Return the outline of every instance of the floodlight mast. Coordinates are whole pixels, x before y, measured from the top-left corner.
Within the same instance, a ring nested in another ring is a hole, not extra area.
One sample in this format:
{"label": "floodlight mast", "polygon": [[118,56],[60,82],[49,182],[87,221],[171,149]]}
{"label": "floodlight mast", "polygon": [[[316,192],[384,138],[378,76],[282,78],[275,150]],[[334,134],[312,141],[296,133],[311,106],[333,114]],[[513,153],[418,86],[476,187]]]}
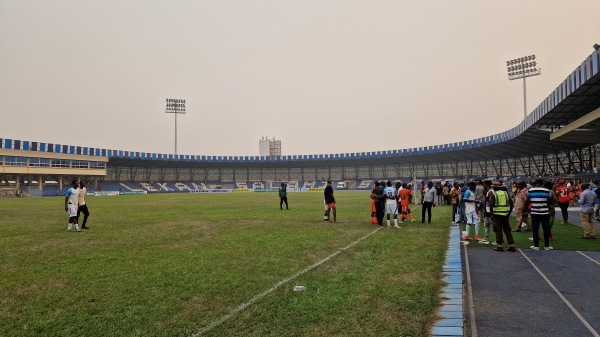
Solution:
{"label": "floodlight mast", "polygon": [[526,86],[526,78],[529,77],[541,75],[541,68],[537,68],[536,55],[530,55],[523,57],[507,61],[506,62],[509,80],[523,79],[524,105],[524,120],[527,116]]}
{"label": "floodlight mast", "polygon": [[184,99],[173,99],[167,98],[166,101],[166,105],[165,112],[168,113],[173,113],[175,116],[175,150],[174,155],[177,155],[177,115],[180,114],[186,114],[186,106],[185,108],[186,100]]}

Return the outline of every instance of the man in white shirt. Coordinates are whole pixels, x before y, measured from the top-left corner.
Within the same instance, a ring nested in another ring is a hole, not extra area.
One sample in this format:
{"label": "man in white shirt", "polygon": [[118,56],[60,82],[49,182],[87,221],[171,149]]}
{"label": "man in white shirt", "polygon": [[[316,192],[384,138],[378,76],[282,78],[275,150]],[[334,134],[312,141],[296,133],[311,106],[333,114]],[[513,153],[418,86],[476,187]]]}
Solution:
{"label": "man in white shirt", "polygon": [[81,230],[78,225],[77,220],[77,215],[79,196],[79,185],[77,180],[72,180],[72,187],[68,189],[66,194],[65,201],[65,211],[68,212],[69,218],[68,229],[66,230],[71,231],[73,225],[75,225],[75,231],[80,232]]}
{"label": "man in white shirt", "polygon": [[400,228],[398,225],[398,197],[397,188],[393,187],[391,181],[387,181],[387,186],[384,190],[384,194],[386,198],[386,203],[387,225],[388,228],[392,228],[390,221],[390,214],[393,214],[394,222],[394,228]]}

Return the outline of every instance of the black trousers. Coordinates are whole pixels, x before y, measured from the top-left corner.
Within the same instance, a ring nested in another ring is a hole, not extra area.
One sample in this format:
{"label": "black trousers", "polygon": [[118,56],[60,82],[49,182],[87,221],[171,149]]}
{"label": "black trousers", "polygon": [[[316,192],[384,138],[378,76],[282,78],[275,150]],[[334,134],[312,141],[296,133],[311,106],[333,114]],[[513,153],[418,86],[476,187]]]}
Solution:
{"label": "black trousers", "polygon": [[560,202],[558,203],[561,210],[562,216],[564,222],[568,222],[568,209],[569,203],[568,201],[566,202]]}
{"label": "black trousers", "polygon": [[544,234],[543,239],[544,237],[544,247],[548,247],[549,245],[550,230],[549,215],[539,215],[531,214],[533,240],[534,246],[539,247],[539,229],[541,224]]}
{"label": "black trousers", "polygon": [[81,223],[83,228],[85,226],[90,213],[89,212],[86,204],[81,206],[79,206],[77,212],[77,220],[79,224],[79,218],[81,213],[85,214],[84,215],[83,222]]}
{"label": "black trousers", "polygon": [[375,202],[376,212],[376,216],[378,224],[378,225],[382,226],[383,224],[384,212],[384,204],[377,201]]}
{"label": "black trousers", "polygon": [[285,197],[280,197],[280,209],[282,209],[282,206],[285,201],[286,209],[288,209],[288,203],[287,196]]}
{"label": "black trousers", "polygon": [[431,217],[433,202],[424,202],[422,208],[422,222],[426,221],[425,220],[425,214],[427,210],[428,216],[428,223],[431,223]]}

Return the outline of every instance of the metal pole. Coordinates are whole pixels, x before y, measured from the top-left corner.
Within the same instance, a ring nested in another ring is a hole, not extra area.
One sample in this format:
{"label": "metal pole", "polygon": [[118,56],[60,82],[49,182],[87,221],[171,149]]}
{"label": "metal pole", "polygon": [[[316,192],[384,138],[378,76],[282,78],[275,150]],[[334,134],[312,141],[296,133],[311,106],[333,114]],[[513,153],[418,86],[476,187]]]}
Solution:
{"label": "metal pole", "polygon": [[177,112],[174,113],[175,117],[175,151],[174,153],[176,156],[177,152]]}
{"label": "metal pole", "polygon": [[526,77],[523,77],[523,81],[524,99],[524,120],[526,119],[527,115],[527,108],[526,91]]}

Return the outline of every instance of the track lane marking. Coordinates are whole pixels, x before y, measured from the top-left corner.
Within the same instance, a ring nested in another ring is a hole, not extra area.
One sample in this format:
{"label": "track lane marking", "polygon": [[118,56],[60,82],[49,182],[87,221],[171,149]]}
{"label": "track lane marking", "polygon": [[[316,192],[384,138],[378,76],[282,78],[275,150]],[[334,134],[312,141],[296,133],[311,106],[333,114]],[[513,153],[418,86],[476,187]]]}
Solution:
{"label": "track lane marking", "polygon": [[598,261],[593,259],[587,255],[581,252],[582,251],[578,251],[576,252],[582,255],[588,259],[592,262],[596,263],[596,264],[600,265],[600,261],[599,263]]}
{"label": "track lane marking", "polygon": [[596,331],[574,307],[562,294],[554,285],[536,265],[529,258],[523,251],[522,248],[518,250],[540,275],[561,299],[571,310],[576,316],[592,334],[595,337],[600,337],[600,336]]}
{"label": "track lane marking", "polygon": [[465,258],[465,263],[467,278],[467,288],[469,300],[469,307],[471,331],[471,337],[477,337],[477,333],[475,317],[475,312],[473,298],[473,294],[471,282],[470,268],[468,254],[468,248],[467,250],[468,245],[463,244],[464,248]]}

